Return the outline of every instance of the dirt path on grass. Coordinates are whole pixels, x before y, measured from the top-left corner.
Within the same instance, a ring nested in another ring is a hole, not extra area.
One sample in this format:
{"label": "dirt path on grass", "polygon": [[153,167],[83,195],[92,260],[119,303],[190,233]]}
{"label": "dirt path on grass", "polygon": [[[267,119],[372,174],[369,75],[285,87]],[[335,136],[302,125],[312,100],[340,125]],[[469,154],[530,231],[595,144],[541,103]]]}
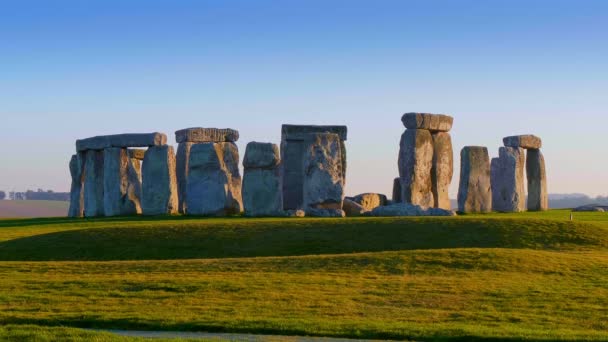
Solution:
{"label": "dirt path on grass", "polygon": [[138,331],[116,330],[99,330],[123,336],[149,338],[163,338],[210,339],[216,339],[220,341],[267,342],[283,341],[292,342],[345,342],[364,341],[368,342],[389,341],[387,340],[372,340],[350,339],[337,338],[317,337],[293,336],[269,335],[242,334],[222,333],[190,332],[151,331]]}

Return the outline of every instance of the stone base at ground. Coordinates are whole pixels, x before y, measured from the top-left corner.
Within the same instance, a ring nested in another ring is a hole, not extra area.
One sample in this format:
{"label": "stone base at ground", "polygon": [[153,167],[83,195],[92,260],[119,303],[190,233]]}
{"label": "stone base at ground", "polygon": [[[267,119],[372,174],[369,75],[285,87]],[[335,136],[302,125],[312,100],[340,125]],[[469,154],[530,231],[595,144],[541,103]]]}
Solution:
{"label": "stone base at ground", "polygon": [[364,214],[366,216],[390,217],[409,216],[455,216],[456,214],[452,211],[439,208],[429,208],[425,209],[420,206],[407,203],[395,203],[395,204],[384,206],[378,207],[371,211]]}

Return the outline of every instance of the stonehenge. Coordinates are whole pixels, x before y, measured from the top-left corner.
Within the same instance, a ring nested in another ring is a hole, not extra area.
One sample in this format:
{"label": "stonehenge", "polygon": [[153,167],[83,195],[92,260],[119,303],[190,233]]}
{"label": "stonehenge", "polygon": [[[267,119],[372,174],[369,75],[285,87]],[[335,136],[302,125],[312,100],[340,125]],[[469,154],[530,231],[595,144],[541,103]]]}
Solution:
{"label": "stonehenge", "polygon": [[[453,124],[453,118],[449,115],[422,113],[407,113],[402,116],[402,122],[406,128],[401,138],[398,160],[398,165],[400,177],[400,183],[394,182],[393,201],[402,202],[421,206],[426,208],[431,207],[440,208],[448,210],[451,208],[448,192],[448,188],[453,176],[453,155],[451,137],[449,133]],[[396,187],[401,187],[401,195],[397,196],[395,192]]]}
{"label": "stonehenge", "polygon": [[245,216],[253,217],[262,216],[278,216],[282,215],[283,209],[283,199],[282,184],[280,168],[280,155],[279,148],[276,144],[268,143],[250,142],[247,145],[243,163],[244,169],[242,189],[243,204]]}
{"label": "stonehenge", "polygon": [[457,201],[458,199],[458,211],[464,213],[483,213],[492,211],[492,194],[490,172],[490,163],[488,151],[486,147],[478,146],[465,146],[461,151],[461,157],[460,180]]}
{"label": "stonehenge", "polygon": [[[398,158],[399,177],[392,180],[392,200],[379,193],[367,193],[345,198],[347,126],[282,125],[281,144],[248,142],[242,163],[243,177],[239,168],[238,130],[194,127],[176,131],[177,152],[168,144],[166,135],[158,132],[106,135],[76,140],[76,150],[69,162],[71,181],[69,217],[86,217],[132,215],[158,215],[175,214],[213,216],[243,215],[249,217],[293,217],[396,216],[452,216],[449,191],[454,171],[453,147],[450,133],[454,118],[444,114],[406,113],[400,118],[406,130],[401,135]],[[466,145],[461,151],[460,177],[457,200],[459,212],[467,213],[539,211],[548,209],[546,169],[541,139],[532,134],[505,137],[498,156],[490,161],[487,147]]]}

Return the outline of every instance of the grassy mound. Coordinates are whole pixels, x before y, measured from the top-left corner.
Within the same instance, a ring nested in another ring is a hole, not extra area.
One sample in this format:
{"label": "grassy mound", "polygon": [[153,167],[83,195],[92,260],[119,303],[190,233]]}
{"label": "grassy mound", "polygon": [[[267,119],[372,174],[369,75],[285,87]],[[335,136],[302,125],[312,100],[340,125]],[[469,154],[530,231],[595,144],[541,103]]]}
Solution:
{"label": "grassy mound", "polygon": [[600,248],[608,245],[608,229],[602,229],[588,222],[555,221],[523,218],[473,218],[389,218],[329,219],[255,220],[237,219],[215,220],[176,220],[120,222],[108,221],[105,228],[76,228],[15,238],[0,242],[0,260],[132,260],[213,258],[353,253],[423,249],[464,248],[519,248],[561,250]]}

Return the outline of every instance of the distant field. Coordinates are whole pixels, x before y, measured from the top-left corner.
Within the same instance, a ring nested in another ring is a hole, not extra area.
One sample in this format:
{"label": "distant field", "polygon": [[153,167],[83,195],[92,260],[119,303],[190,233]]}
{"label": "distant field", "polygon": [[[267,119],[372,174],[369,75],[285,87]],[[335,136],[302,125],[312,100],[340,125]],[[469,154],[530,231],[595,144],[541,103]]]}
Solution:
{"label": "distant field", "polygon": [[[541,213],[473,215],[442,218],[250,219],[237,218],[209,219],[187,217],[71,219],[64,218],[0,220],[0,337],[27,334],[65,340],[86,340],[94,336],[78,329],[52,327],[229,332],[439,341],[608,341],[608,213],[579,213],[571,223],[568,210]],[[98,340],[112,339],[111,335],[99,334]]]}
{"label": "distant field", "polygon": [[47,217],[63,217],[67,215],[69,204],[69,202],[57,201],[44,201],[30,200],[18,201],[0,200],[0,218],[24,218]]}

